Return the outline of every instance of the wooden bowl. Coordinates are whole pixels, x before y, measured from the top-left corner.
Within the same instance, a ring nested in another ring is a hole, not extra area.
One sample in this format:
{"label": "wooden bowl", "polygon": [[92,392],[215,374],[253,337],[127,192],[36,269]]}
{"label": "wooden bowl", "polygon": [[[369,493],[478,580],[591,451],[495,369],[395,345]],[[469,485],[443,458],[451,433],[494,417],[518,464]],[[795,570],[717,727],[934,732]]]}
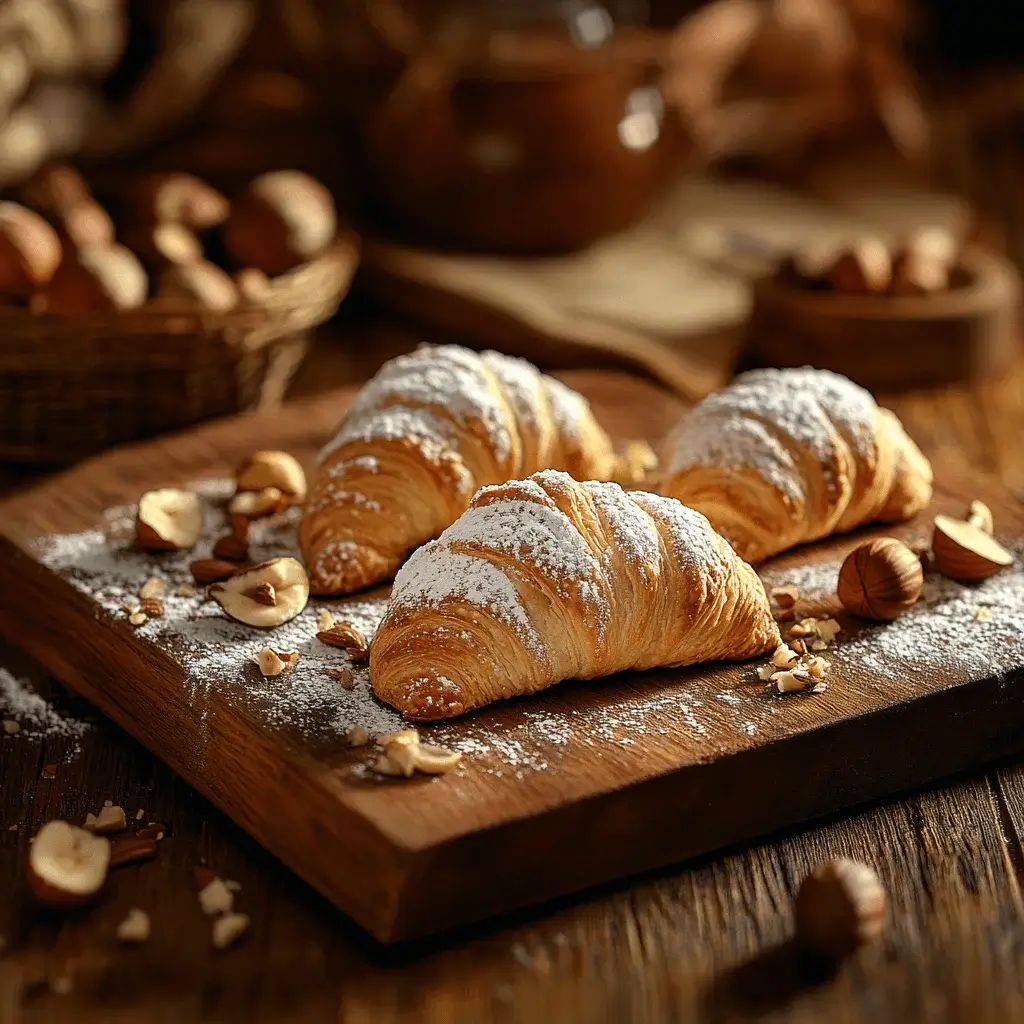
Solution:
{"label": "wooden bowl", "polygon": [[342,236],[318,258],[268,282],[265,294],[226,313],[200,309],[188,299],[157,298],[136,309],[82,316],[37,315],[21,307],[0,307],[0,460],[28,463],[66,464],[115,445],[185,428],[202,420],[278,404],[309,347],[312,329],[332,316],[347,290],[358,261],[359,246],[354,236]]}
{"label": "wooden bowl", "polygon": [[817,290],[781,271],[755,284],[753,306],[746,330],[748,359],[753,365],[787,367],[808,365],[834,370],[875,391],[903,390],[947,384],[997,373],[1011,365],[1019,352],[1020,277],[1011,262],[993,252],[976,247],[965,248],[949,291],[922,296],[854,295]]}

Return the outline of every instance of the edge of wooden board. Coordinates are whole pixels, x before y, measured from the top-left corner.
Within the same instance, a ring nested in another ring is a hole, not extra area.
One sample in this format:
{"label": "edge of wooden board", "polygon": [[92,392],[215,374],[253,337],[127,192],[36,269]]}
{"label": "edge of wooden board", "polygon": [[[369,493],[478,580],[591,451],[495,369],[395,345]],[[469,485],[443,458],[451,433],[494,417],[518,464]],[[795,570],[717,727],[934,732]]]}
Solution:
{"label": "edge of wooden board", "polygon": [[[310,758],[286,753],[227,702],[218,703],[207,742],[190,760],[133,716],[124,680],[153,671],[172,681],[161,720],[187,736],[191,727],[181,665],[135,635],[126,624],[101,614],[93,603],[6,538],[0,537],[0,631],[11,635],[46,668],[99,707],[382,943],[411,939],[690,858],[941,777],[1024,748],[1024,669],[984,680],[960,683],[716,758],[716,765],[690,764],[614,790],[412,849],[404,847],[345,804],[341,781],[330,768]],[[338,847],[342,834],[350,856],[344,871],[330,870],[322,851]],[[253,806],[253,793],[266,791],[269,778],[283,796],[272,808]],[[878,749],[899,745],[901,758],[880,757]],[[61,584],[61,601],[52,602],[52,582]],[[54,645],[48,636],[72,637],[74,642]]]}

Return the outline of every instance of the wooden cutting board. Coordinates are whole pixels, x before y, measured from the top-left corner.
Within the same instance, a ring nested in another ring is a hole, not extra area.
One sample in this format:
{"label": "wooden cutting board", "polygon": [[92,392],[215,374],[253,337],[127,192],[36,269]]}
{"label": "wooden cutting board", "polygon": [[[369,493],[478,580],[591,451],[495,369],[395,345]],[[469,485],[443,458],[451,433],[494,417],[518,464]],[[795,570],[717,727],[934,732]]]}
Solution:
{"label": "wooden cutting board", "polygon": [[[1019,565],[979,587],[967,588],[930,575],[919,607],[892,626],[866,626],[840,616],[844,631],[826,655],[833,663],[825,692],[780,696],[767,693],[752,664],[633,674],[587,683],[570,683],[424,731],[465,753],[458,771],[438,779],[384,780],[367,770],[373,748],[349,749],[341,739],[348,725],[388,721],[363,680],[350,692],[316,674],[315,603],[306,612],[303,659],[290,678],[262,681],[239,645],[265,642],[241,627],[229,627],[200,597],[168,599],[168,618],[133,631],[117,600],[156,568],[177,586],[189,558],[154,560],[119,552],[99,534],[68,537],[96,526],[106,508],[134,500],[147,487],[227,475],[240,458],[256,447],[281,446],[307,458],[331,431],[349,396],[334,393],[268,416],[246,416],[97,458],[0,506],[0,630],[137,737],[317,889],[383,942],[408,939],[713,850],[923,782],[1024,748],[1024,569]],[[646,383],[616,374],[581,373],[567,379],[591,397],[599,416],[617,436],[660,436],[680,412],[679,403]],[[1001,539],[1024,551],[1024,515],[1013,501],[985,482],[940,477],[934,509],[889,533],[925,537],[935,509],[962,514],[970,498],[990,503]],[[834,583],[835,565],[867,531],[788,555],[765,570],[767,583],[796,582],[809,606]],[[291,539],[287,527],[268,529],[266,551],[284,552]],[[365,615],[375,597],[336,603],[335,615]]]}

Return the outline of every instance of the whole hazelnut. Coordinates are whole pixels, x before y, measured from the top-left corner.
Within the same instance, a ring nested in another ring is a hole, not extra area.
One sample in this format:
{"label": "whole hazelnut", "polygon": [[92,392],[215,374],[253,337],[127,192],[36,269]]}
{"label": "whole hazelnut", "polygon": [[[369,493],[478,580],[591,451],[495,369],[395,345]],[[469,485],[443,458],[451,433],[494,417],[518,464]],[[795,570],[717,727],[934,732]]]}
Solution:
{"label": "whole hazelnut", "polygon": [[12,202],[0,202],[0,294],[24,296],[32,292],[35,288],[48,282],[59,266],[62,256],[62,249],[58,235],[45,219],[27,208]]}
{"label": "whole hazelnut", "polygon": [[47,286],[38,294],[37,311],[61,315],[81,315],[96,312],[107,312],[138,307],[146,301],[148,282],[145,272],[135,255],[123,246],[115,245],[107,247],[90,247],[77,252],[72,259],[65,260]]}
{"label": "whole hazelnut", "polygon": [[884,929],[886,906],[885,891],[875,872],[868,866],[847,858],[839,858],[817,866],[802,882],[795,904],[796,939],[810,952],[829,959],[837,960],[852,953],[861,946],[879,937]]}
{"label": "whole hazelnut", "polygon": [[224,229],[224,245],[238,267],[254,267],[272,276],[283,274],[322,252],[333,240],[336,230],[336,211],[330,192],[319,181],[299,171],[282,170],[268,173],[256,178],[234,202]]}
{"label": "whole hazelnut", "polygon": [[917,601],[923,587],[923,574],[920,558],[903,543],[893,538],[881,538],[860,544],[847,557],[840,570],[837,589],[839,599],[846,611],[863,618],[880,621],[892,621],[912,606]]}

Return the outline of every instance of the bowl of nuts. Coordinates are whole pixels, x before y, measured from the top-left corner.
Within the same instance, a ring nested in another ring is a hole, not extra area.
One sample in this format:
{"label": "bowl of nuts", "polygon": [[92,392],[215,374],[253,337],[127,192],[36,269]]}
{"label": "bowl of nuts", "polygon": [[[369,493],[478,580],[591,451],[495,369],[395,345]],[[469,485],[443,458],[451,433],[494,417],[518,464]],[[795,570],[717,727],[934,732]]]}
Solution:
{"label": "bowl of nuts", "polygon": [[48,167],[0,208],[0,460],[64,464],[114,445],[180,429],[203,420],[279,403],[308,348],[313,328],[331,317],[347,291],[359,258],[356,235],[338,226],[333,200],[324,185],[300,171],[281,170],[261,175],[231,199],[192,175],[173,173],[136,175],[102,205],[73,167]]}
{"label": "bowl of nuts", "polygon": [[813,365],[840,373],[873,390],[895,390],[945,384],[998,373],[1012,364],[1019,350],[1018,314],[1021,291],[1019,275],[1011,263],[997,253],[977,246],[962,246],[942,229],[922,229],[895,245],[870,236],[793,254],[772,274],[755,283],[752,310],[746,327],[749,356],[756,364],[776,366]]}

